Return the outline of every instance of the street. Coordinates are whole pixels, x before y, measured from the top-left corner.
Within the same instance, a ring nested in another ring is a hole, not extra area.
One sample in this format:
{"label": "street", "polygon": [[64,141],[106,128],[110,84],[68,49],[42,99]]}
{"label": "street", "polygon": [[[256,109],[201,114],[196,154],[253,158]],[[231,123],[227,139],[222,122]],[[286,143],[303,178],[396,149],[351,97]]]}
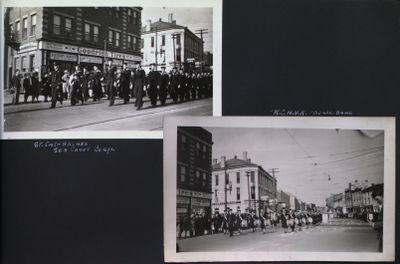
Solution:
{"label": "street", "polygon": [[134,105],[132,98],[128,104],[123,104],[122,99],[117,99],[114,106],[108,107],[109,101],[104,99],[98,102],[92,102],[92,99],[83,105],[79,104],[75,106],[70,106],[70,101],[65,101],[61,106],[58,101],[56,109],[50,109],[51,102],[43,102],[43,98],[40,98],[41,102],[15,105],[7,104],[5,99],[4,114],[5,121],[4,126],[6,132],[29,131],[83,131],[116,130],[144,130],[148,131],[157,130],[162,130],[163,126],[163,116],[189,115],[198,116],[212,115],[212,98],[173,104],[169,98],[165,106],[151,107],[149,100],[145,98],[143,107],[139,112]]}
{"label": "street", "polygon": [[254,233],[248,230],[239,235],[238,233],[232,237],[222,234],[207,235],[193,238],[177,239],[178,244],[181,252],[191,252],[236,251],[282,251],[339,252],[377,252],[378,242],[376,232],[367,223],[360,223],[356,220],[343,219],[343,223],[337,222],[331,225],[325,225],[313,226],[300,232],[284,234],[283,228],[270,229],[264,234],[259,230]]}

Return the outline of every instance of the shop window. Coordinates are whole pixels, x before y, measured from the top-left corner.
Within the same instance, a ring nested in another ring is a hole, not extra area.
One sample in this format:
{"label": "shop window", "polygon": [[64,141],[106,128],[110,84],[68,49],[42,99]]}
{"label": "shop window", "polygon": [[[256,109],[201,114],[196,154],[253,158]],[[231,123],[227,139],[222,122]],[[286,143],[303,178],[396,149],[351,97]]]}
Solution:
{"label": "shop window", "polygon": [[31,15],[31,24],[30,35],[32,36],[36,34],[36,14],[32,14],[34,15]]}
{"label": "shop window", "polygon": [[59,35],[61,31],[61,17],[57,15],[54,15],[53,20],[53,33]]}
{"label": "shop window", "polygon": [[28,22],[28,18],[24,18],[23,21],[22,37],[23,40],[27,39]]}

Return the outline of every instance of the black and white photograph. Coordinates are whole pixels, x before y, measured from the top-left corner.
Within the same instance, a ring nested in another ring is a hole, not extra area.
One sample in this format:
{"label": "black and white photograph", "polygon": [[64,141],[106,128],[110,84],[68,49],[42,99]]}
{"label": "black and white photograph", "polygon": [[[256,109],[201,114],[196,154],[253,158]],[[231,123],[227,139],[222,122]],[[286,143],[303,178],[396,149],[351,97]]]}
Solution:
{"label": "black and white photograph", "polygon": [[102,3],[98,6],[59,6],[42,6],[34,7],[16,6],[4,7],[4,75],[2,92],[4,115],[4,133],[45,131],[49,132],[126,131],[153,131],[162,132],[162,117],[176,115],[213,116],[213,100],[216,89],[220,89],[219,76],[216,81],[215,74],[220,75],[220,26],[214,17],[221,17],[221,1],[203,1],[199,4],[192,1],[171,1],[167,3],[159,2],[157,6],[154,2],[132,1],[131,6],[117,6],[112,1],[108,7]]}
{"label": "black and white photograph", "polygon": [[[176,210],[165,210],[165,230],[166,257],[172,261],[299,260],[391,260],[394,256],[394,188],[394,151],[394,119],[381,118],[363,119],[312,119],[288,120],[253,118],[249,122],[242,118],[178,118],[166,118],[164,165],[165,173],[165,207]],[[170,165],[175,160],[174,168]],[[281,257],[277,252],[284,252]]]}

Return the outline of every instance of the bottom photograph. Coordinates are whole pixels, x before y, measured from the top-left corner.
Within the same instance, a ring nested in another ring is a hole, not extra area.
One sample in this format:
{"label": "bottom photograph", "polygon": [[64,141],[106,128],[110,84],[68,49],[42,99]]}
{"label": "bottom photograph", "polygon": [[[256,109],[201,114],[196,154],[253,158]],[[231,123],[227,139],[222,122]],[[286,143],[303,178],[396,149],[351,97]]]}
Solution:
{"label": "bottom photograph", "polygon": [[224,117],[198,118],[174,117],[165,119],[164,142],[164,204],[165,260],[175,262],[206,261],[297,260],[324,260],[361,261],[394,260],[394,148],[395,144],[394,119],[390,118],[242,118]]}

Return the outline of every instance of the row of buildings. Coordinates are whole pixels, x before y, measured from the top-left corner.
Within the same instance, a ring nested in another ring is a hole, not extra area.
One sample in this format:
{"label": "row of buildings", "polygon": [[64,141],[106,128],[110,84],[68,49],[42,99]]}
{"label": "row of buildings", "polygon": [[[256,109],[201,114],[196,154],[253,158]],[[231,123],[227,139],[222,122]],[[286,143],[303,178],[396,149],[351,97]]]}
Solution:
{"label": "row of buildings", "polygon": [[132,68],[137,63],[142,63],[146,71],[151,63],[157,63],[157,67],[164,66],[169,70],[174,66],[194,69],[207,64],[212,65],[212,53],[204,53],[204,45],[202,39],[185,26],[178,25],[173,18],[173,14],[169,14],[169,21],[147,21],[146,25],[142,26],[142,7],[8,7],[5,12],[5,37],[6,41],[5,72],[7,84],[17,69],[28,71],[37,70],[40,78],[47,71],[53,62],[59,63],[61,69],[72,71],[74,65],[89,66],[97,65],[101,70],[106,60],[112,60],[113,65],[120,66],[125,62]]}
{"label": "row of buildings", "polygon": [[326,200],[326,205],[329,210],[334,213],[335,216],[339,217],[344,216],[351,217],[356,216],[361,214],[365,211],[367,213],[379,212],[379,205],[376,200],[373,200],[372,193],[379,189],[379,190],[383,190],[383,183],[376,184],[370,183],[366,179],[363,183],[356,180],[354,182],[350,182],[343,192],[335,194],[331,194]]}
{"label": "row of buildings", "polygon": [[220,213],[229,208],[235,212],[240,211],[243,213],[251,211],[258,213],[260,209],[278,211],[284,208],[295,210],[316,210],[316,205],[311,203],[307,203],[290,193],[277,189],[277,181],[276,177],[268,172],[261,166],[252,162],[244,151],[241,158],[235,156],[229,160],[222,156],[220,160],[212,159],[212,134],[208,131],[200,127],[178,127],[177,136],[177,219],[186,214],[201,211],[207,214]]}

